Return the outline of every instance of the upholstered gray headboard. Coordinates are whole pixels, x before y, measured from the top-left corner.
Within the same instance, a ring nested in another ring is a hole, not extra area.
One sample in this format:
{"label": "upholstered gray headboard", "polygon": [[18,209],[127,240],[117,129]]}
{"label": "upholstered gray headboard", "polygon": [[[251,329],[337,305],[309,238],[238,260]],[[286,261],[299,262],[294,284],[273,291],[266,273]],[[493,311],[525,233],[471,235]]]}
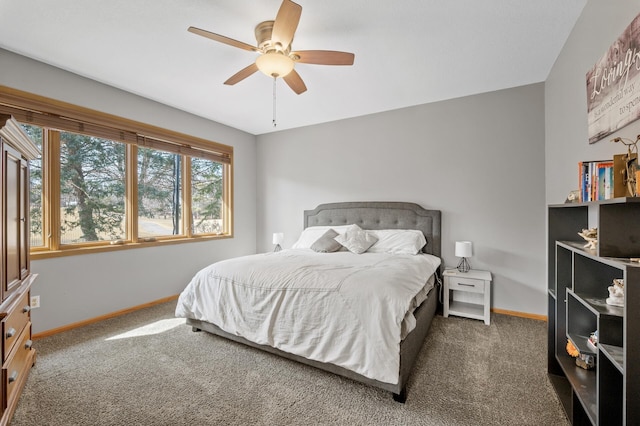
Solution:
{"label": "upholstered gray headboard", "polygon": [[311,226],[356,224],[364,229],[417,229],[422,231],[426,237],[427,243],[423,249],[423,252],[441,257],[441,210],[427,210],[414,203],[398,202],[344,202],[335,203],[321,204],[313,210],[304,211],[304,228]]}

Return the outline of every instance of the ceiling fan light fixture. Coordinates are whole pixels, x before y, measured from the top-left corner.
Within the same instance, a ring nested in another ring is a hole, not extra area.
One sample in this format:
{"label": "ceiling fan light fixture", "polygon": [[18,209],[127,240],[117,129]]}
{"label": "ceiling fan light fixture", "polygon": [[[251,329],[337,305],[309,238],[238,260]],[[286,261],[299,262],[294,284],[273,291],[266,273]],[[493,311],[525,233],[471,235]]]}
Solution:
{"label": "ceiling fan light fixture", "polygon": [[292,59],[282,53],[275,51],[270,51],[259,56],[256,60],[256,65],[261,72],[270,77],[284,77],[292,71],[295,65]]}

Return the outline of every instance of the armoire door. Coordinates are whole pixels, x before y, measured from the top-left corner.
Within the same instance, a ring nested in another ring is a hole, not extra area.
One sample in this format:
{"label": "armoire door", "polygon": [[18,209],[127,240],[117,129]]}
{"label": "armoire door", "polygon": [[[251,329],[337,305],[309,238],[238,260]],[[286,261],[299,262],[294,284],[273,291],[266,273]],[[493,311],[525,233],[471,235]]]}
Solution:
{"label": "armoire door", "polygon": [[5,230],[4,234],[5,242],[5,284],[3,290],[5,298],[16,288],[20,285],[22,275],[21,271],[22,267],[21,257],[22,255],[21,244],[23,240],[24,219],[23,210],[23,196],[20,189],[23,171],[22,166],[23,161],[19,152],[3,143],[4,195],[5,218],[4,226]]}
{"label": "armoire door", "polygon": [[18,188],[20,200],[19,223],[19,233],[20,237],[19,246],[20,278],[22,281],[30,274],[29,261],[29,250],[30,226],[29,219],[30,211],[29,206],[30,200],[29,184],[30,180],[28,163],[25,159],[21,159],[20,164],[20,183]]}

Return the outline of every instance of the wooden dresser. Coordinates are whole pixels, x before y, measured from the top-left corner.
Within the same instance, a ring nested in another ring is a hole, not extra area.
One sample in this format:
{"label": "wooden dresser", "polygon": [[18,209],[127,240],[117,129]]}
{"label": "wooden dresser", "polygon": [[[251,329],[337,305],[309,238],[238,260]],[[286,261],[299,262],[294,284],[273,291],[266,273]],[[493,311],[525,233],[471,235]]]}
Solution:
{"label": "wooden dresser", "polygon": [[2,374],[0,406],[0,426],[9,424],[31,368],[35,363],[35,351],[32,347],[31,330],[30,288],[37,275],[30,273],[29,256],[30,231],[29,226],[29,173],[28,160],[35,158],[39,155],[38,149],[17,123],[9,116],[0,114],[0,149],[2,153],[2,178],[0,189],[1,218],[0,223],[1,260],[0,277],[0,328],[2,332]]}

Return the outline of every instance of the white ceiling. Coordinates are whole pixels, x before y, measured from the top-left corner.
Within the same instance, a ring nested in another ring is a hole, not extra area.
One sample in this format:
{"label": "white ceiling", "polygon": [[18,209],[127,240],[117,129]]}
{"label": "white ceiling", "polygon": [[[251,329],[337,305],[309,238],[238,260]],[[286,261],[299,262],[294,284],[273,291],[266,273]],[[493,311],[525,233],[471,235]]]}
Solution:
{"label": "white ceiling", "polygon": [[323,0],[297,0],[302,7],[302,15],[293,44],[293,50],[336,50],[356,53],[352,67],[297,64],[296,69],[306,83],[308,91],[296,96],[280,78],[277,83],[277,129],[272,126],[273,84],[269,77],[258,72],[234,86],[222,85],[226,79],[255,60],[257,54],[225,45],[187,32],[191,25],[255,45],[254,27],[262,21],[275,18],[282,0],[0,0],[0,47],[98,81],[253,134],[259,134],[325,122],[544,81],[582,10],[587,0]]}

